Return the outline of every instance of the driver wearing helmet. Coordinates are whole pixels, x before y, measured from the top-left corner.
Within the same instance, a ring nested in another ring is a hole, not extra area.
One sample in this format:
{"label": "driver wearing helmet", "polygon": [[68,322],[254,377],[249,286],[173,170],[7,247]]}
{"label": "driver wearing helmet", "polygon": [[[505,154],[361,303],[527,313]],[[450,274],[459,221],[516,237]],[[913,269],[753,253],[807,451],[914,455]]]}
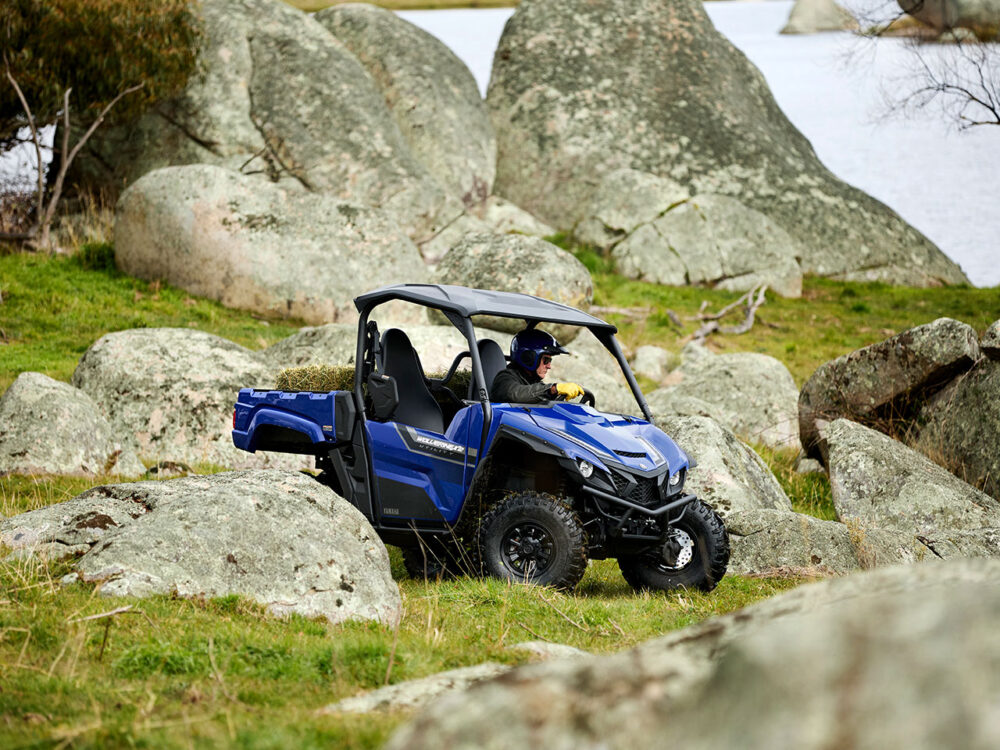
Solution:
{"label": "driver wearing helmet", "polygon": [[549,384],[542,381],[551,368],[552,356],[568,353],[551,334],[535,329],[525,329],[518,333],[511,342],[510,364],[495,377],[491,387],[491,400],[495,402],[526,403],[541,403],[561,395],[568,400],[583,395],[584,389],[576,383]]}

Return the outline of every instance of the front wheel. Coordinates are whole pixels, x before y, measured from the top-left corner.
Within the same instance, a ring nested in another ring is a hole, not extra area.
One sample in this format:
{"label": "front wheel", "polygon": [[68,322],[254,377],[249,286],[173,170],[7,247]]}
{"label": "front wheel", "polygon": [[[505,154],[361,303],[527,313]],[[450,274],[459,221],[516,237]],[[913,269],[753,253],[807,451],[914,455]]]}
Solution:
{"label": "front wheel", "polygon": [[586,534],[576,513],[556,497],[534,492],[522,492],[510,496],[489,511],[483,518],[479,533],[479,556],[485,574],[519,583],[533,583],[565,589],[573,589],[585,573],[587,562]]}
{"label": "front wheel", "polygon": [[707,592],[713,590],[726,572],[730,553],[728,534],[721,519],[708,505],[699,500],[692,500],[682,518],[665,533],[660,543],[633,555],[619,557],[618,564],[625,579],[635,590],[658,590],[667,591],[680,588],[697,588]]}

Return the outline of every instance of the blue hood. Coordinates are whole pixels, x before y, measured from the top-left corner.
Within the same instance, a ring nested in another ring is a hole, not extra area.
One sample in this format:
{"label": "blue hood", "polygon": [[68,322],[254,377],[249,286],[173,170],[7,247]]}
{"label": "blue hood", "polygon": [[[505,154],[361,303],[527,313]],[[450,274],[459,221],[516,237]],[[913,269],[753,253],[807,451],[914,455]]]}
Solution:
{"label": "blue hood", "polygon": [[494,422],[527,432],[551,442],[572,458],[583,458],[603,468],[609,465],[619,465],[642,472],[661,471],[675,472],[689,465],[688,457],[667,434],[647,421],[634,417],[601,412],[587,406],[573,403],[561,403],[549,406],[527,407],[495,406]]}

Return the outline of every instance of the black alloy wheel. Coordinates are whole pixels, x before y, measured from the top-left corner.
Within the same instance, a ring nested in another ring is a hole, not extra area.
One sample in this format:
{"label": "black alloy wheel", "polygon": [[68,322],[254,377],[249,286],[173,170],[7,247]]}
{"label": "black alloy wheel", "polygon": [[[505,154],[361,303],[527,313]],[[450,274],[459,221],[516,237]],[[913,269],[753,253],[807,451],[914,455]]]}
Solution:
{"label": "black alloy wheel", "polygon": [[479,532],[478,549],[480,563],[485,574],[519,583],[532,583],[566,589],[574,588],[585,572],[587,563],[586,535],[577,514],[563,500],[547,494],[526,491],[510,495],[483,516]]}

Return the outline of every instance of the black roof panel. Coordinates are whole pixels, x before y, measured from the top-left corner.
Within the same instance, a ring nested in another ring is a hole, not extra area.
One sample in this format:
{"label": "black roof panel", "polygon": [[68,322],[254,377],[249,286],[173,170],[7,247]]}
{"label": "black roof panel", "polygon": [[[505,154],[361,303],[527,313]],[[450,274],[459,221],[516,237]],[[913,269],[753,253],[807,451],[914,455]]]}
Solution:
{"label": "black roof panel", "polygon": [[518,293],[476,289],[453,285],[429,284],[397,284],[379,288],[358,296],[354,301],[357,308],[362,313],[381,303],[398,299],[438,309],[451,311],[465,317],[477,315],[487,315],[582,326],[618,332],[615,326],[570,306],[530,295]]}

